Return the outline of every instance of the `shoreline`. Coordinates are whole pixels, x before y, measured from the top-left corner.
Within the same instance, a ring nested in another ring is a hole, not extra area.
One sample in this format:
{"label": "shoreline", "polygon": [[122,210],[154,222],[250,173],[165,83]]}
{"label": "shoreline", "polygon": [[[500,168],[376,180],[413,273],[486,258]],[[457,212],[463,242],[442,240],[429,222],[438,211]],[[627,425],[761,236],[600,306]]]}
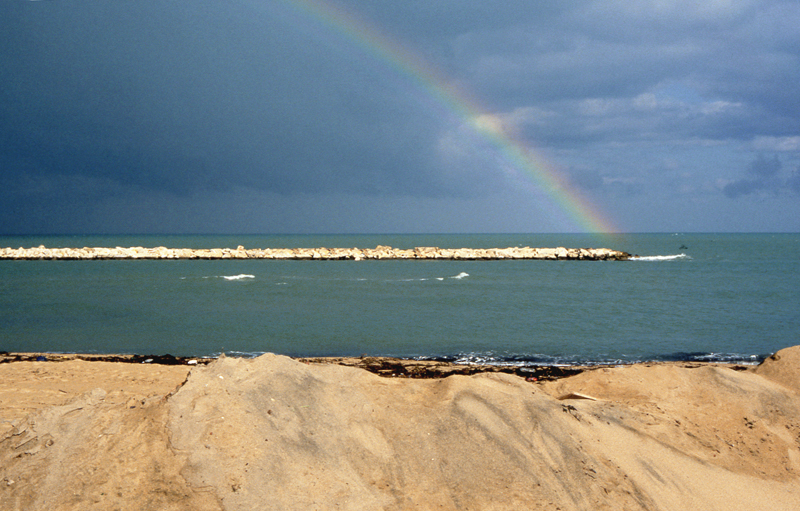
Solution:
{"label": "shoreline", "polygon": [[[293,358],[269,354],[254,358],[220,357],[189,365],[142,363],[132,355],[8,354],[0,367],[0,509],[195,509],[207,511],[265,509],[561,509],[565,511],[592,509],[719,509],[749,511],[753,509],[796,510],[800,502],[800,345],[778,351],[758,366],[663,362],[591,367],[552,379],[523,377],[495,370],[471,374],[449,373],[430,378],[400,376],[392,358]],[[465,367],[431,361],[403,361],[416,366]]]}
{"label": "shoreline", "polygon": [[[696,368],[706,366],[722,366],[738,371],[745,371],[756,367],[762,362],[746,363],[739,361],[655,360],[623,362],[560,364],[484,364],[462,363],[433,358],[427,359],[363,355],[358,357],[342,356],[301,357],[291,356],[285,357],[305,364],[322,365],[336,365],[362,369],[382,377],[429,379],[445,378],[452,375],[469,376],[484,373],[500,373],[529,378],[533,381],[552,381],[599,369],[620,367],[668,365],[687,368]],[[75,360],[87,362],[100,362],[153,365],[186,366],[208,365],[222,358],[251,360],[270,353],[244,357],[226,355],[209,357],[190,357],[169,355],[107,354],[33,352],[0,352],[0,364],[23,362],[65,362]]]}

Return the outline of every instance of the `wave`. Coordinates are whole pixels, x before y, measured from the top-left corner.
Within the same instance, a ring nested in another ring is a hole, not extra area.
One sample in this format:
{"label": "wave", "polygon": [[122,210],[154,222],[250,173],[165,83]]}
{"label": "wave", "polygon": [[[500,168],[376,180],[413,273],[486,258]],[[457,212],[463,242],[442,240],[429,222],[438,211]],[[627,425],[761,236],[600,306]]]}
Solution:
{"label": "wave", "polygon": [[223,276],[221,277],[227,280],[235,280],[250,279],[254,279],[255,277],[254,275],[244,274],[238,274],[240,275],[227,276]]}
{"label": "wave", "polygon": [[721,363],[733,363],[747,365],[757,365],[764,361],[769,355],[767,354],[748,354],[716,352],[692,352],[688,353],[684,352],[675,352],[677,353],[665,354],[649,357],[648,360],[673,362],[674,361]]}
{"label": "wave", "polygon": [[582,356],[550,355],[533,353],[529,354],[500,354],[492,352],[472,352],[453,355],[428,355],[412,357],[417,360],[428,360],[446,362],[463,365],[486,365],[508,367],[562,366],[562,367],[579,366],[603,366],[626,365],[637,363],[658,362],[694,362],[751,365],[756,365],[762,362],[767,358],[768,354],[717,353],[694,352],[690,353],[680,352],[666,354],[637,356],[625,355],[613,357],[599,355],[586,357]]}
{"label": "wave", "polygon": [[[382,357],[395,357],[402,360],[430,361],[450,363],[469,366],[475,365],[518,368],[524,371],[539,367],[578,367],[623,366],[641,363],[658,363],[662,362],[728,364],[752,366],[762,363],[770,354],[719,353],[711,352],[678,352],[666,354],[652,355],[589,356],[550,355],[536,353],[522,354],[487,352],[464,352],[452,355],[411,355],[407,356],[375,353],[369,356]],[[260,351],[239,351],[233,350],[197,356],[201,358],[216,358],[223,354],[228,357],[253,358],[263,355],[268,352]],[[354,354],[326,353],[316,355],[304,353],[289,353],[291,357],[325,357],[358,356]]]}
{"label": "wave", "polygon": [[226,280],[254,279],[255,277],[254,275],[244,274],[238,274],[240,275],[224,276],[208,276],[188,277],[184,276],[180,277],[180,280],[195,279],[213,279],[222,278]]}
{"label": "wave", "polygon": [[[462,279],[469,276],[469,274],[465,272],[462,272],[457,275],[452,276],[448,277],[436,277],[432,279],[439,281],[443,281],[447,278],[452,279]],[[419,281],[419,282],[431,280],[431,278],[427,278],[423,277],[423,278],[400,279],[400,281],[405,282],[415,282]]]}
{"label": "wave", "polygon": [[628,259],[631,261],[668,261],[684,259],[693,259],[686,254],[680,253],[682,254],[667,255],[645,256],[635,256]]}

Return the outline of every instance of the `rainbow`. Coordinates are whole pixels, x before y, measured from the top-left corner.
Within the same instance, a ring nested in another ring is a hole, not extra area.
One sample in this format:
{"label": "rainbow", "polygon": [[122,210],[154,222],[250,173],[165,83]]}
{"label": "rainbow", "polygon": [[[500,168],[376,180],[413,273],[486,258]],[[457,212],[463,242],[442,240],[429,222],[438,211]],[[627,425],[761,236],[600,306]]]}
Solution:
{"label": "rainbow", "polygon": [[501,119],[480,106],[479,102],[466,91],[454,84],[421,58],[407,48],[379,31],[374,25],[330,1],[318,0],[281,0],[306,19],[311,19],[346,40],[347,44],[356,46],[366,55],[388,67],[413,83],[425,93],[426,100],[431,100],[469,127],[483,141],[495,160],[501,162],[530,180],[565,213],[580,231],[599,234],[619,232],[615,225],[564,178],[556,166],[534,152],[510,130],[506,129]]}

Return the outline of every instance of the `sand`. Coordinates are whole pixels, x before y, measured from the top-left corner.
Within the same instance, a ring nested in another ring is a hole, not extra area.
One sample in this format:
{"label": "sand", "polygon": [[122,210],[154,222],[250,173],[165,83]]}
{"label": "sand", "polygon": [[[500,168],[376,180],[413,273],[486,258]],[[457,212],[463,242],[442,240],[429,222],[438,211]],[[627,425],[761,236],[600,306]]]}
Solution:
{"label": "sand", "polygon": [[551,381],[493,372],[425,379],[380,376],[352,366],[294,360],[270,354],[254,359],[221,358],[207,365],[170,366],[73,360],[57,362],[15,362],[0,364],[0,510],[118,509],[123,510],[390,509],[707,510],[800,510],[800,346],[782,350],[756,368],[706,364],[652,364],[599,368]]}

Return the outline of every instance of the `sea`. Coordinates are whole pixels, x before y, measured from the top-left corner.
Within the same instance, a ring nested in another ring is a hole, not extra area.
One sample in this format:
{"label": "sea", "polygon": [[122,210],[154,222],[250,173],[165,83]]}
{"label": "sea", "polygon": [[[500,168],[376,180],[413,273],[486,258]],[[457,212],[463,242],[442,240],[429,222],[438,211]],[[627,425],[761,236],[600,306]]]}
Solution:
{"label": "sea", "polygon": [[447,261],[382,260],[344,261],[214,260],[0,261],[0,351],[21,352],[164,355],[191,357],[235,356],[250,357],[268,352],[294,356],[385,356],[511,365],[610,364],[662,360],[696,360],[754,364],[780,349],[800,343],[800,234],[654,234],[274,235],[0,236],[1,247],[150,247],[191,248],[374,247],[380,244],[404,249],[431,245],[442,248],[540,247],[611,248],[639,255],[631,261]]}

